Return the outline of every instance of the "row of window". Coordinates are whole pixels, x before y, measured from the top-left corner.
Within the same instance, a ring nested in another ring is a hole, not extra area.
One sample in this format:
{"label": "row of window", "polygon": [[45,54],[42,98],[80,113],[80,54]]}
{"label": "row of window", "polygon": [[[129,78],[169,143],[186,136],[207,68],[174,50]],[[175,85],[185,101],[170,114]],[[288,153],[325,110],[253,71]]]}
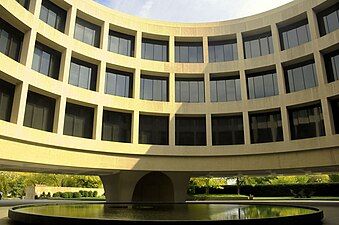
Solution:
{"label": "row of window", "polygon": [[[278,27],[280,36],[281,48],[283,50],[303,44],[311,40],[308,22],[307,18],[288,25]],[[271,54],[274,52],[271,31],[249,36],[245,35],[243,39],[244,45],[244,52],[245,58],[251,58]],[[210,40],[208,43],[210,62],[218,62],[235,60],[238,58],[237,49],[237,41],[235,39],[231,40],[214,41]],[[203,63],[203,46],[202,42],[183,42],[175,41],[175,62],[186,63]],[[48,0],[43,0],[39,18],[59,31],[64,32],[66,20],[67,12],[63,9]],[[96,47],[100,47],[100,39],[101,27],[78,17],[77,16],[75,27],[74,38],[88,44]],[[115,31],[109,30],[108,50],[123,55],[134,57],[135,47],[135,36],[126,34]],[[142,59],[161,61],[169,61],[168,45],[168,41],[142,38]],[[320,34],[322,36],[339,28],[339,2],[327,9],[317,13]],[[28,1],[20,0],[16,0],[21,4],[27,7]]]}
{"label": "row of window", "polygon": [[[288,93],[298,91],[317,86],[318,84],[314,59],[289,66],[284,66],[286,89]],[[211,74],[210,78],[211,96],[211,102],[220,102],[241,100],[240,82],[239,75],[235,76],[230,76],[218,74]],[[248,98],[252,99],[273,96],[279,94],[276,70],[257,73],[246,73]],[[61,53],[37,41],[35,45],[32,67],[35,70],[47,76],[58,79],[60,70],[61,60]],[[97,76],[98,66],[72,57],[69,76],[69,84],[94,91],[97,90]],[[176,102],[205,102],[204,83],[203,78],[177,78],[175,84],[175,95]],[[159,77],[142,75],[141,79],[140,98],[145,100],[168,101],[168,77]],[[107,69],[106,74],[105,93],[125,97],[132,97],[132,92],[133,74],[115,70]],[[4,21],[0,25],[0,51],[13,59],[18,60],[22,41],[22,34]],[[339,49],[330,53],[324,55],[328,82],[339,80]]]}
{"label": "row of window", "polygon": [[[325,132],[321,105],[319,103],[301,107],[292,107],[288,109],[291,133],[291,140],[324,136]],[[24,120],[24,126],[42,130],[52,132],[53,128],[56,100],[52,98],[30,91],[28,91]],[[262,113],[249,113],[251,143],[261,143],[283,141],[283,136],[281,115],[280,110]],[[244,144],[244,139],[243,118],[241,114],[232,116],[220,115],[212,115],[212,145],[223,145]],[[64,134],[67,135],[86,138],[92,138],[93,134],[94,108],[82,106],[67,102],[64,123]],[[181,116],[177,115],[175,118],[175,145],[206,145],[206,120],[205,116]],[[132,113],[115,112],[104,110],[102,120],[102,140],[131,143],[131,133]],[[139,144],[146,144],[168,145],[169,139],[169,116],[140,115],[139,120]],[[0,79],[0,119],[10,121],[15,88],[13,85]],[[333,115],[339,114],[339,99],[332,99],[331,106]],[[339,133],[339,117],[333,116],[336,133]]]}

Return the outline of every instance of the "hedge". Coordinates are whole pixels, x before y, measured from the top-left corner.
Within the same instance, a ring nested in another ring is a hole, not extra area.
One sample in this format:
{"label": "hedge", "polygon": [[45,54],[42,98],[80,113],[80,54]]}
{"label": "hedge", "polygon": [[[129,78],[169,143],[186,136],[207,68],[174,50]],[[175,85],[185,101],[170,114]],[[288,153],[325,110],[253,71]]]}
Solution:
{"label": "hedge", "polygon": [[[297,193],[302,191],[309,194],[313,196],[328,196],[339,197],[339,183],[313,183],[309,184],[290,184],[268,185],[258,185],[254,186],[248,185],[244,185],[240,187],[240,193],[243,195],[249,195],[251,194],[257,197],[280,197],[289,196],[294,197],[293,193]],[[224,185],[221,189],[213,188],[209,188],[209,194],[237,194],[237,185]],[[200,187],[189,188],[189,194],[203,194],[207,191],[205,187],[198,188]]]}

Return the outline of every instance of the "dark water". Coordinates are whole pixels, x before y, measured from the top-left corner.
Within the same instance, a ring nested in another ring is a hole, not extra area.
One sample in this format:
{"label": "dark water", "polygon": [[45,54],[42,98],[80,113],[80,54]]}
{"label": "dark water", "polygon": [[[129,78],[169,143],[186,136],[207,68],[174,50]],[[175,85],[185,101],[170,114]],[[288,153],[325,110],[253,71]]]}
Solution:
{"label": "dark water", "polygon": [[104,219],[133,220],[227,220],[250,219],[267,218],[300,215],[315,213],[315,211],[311,209],[285,206],[248,205],[214,204],[185,204],[163,205],[130,205],[126,204],[122,205],[112,204],[70,204],[68,205],[48,205],[27,207],[16,209],[15,211],[32,214],[45,215],[61,217],[91,218]]}

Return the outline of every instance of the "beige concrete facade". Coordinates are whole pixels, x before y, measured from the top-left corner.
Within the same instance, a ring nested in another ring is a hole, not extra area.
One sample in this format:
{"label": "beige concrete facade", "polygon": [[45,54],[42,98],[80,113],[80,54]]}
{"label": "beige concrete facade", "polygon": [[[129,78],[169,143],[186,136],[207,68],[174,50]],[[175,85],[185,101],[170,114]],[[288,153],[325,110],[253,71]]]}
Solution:
{"label": "beige concrete facade", "polygon": [[[328,83],[322,53],[338,48],[339,38],[339,29],[320,38],[316,16],[316,12],[337,1],[334,0],[296,0],[288,4],[264,13],[244,18],[227,21],[191,24],[156,21],[131,16],[110,9],[90,0],[51,0],[67,11],[67,17],[65,33],[61,33],[39,19],[41,0],[31,0],[29,11],[25,9],[14,0],[3,0],[0,4],[0,16],[25,33],[20,61],[19,63],[0,53],[0,78],[15,84],[16,88],[10,123],[0,120],[0,169],[12,170],[94,174],[107,176],[124,171],[146,172],[151,171],[174,172],[183,172],[191,174],[261,174],[276,173],[335,172],[339,171],[339,136],[335,132],[333,121],[330,108],[329,99],[339,95],[339,81]],[[320,102],[322,106],[326,136],[299,140],[291,140],[287,107],[307,104],[311,102]],[[52,133],[23,127],[27,90],[33,90],[56,99],[55,119]],[[249,113],[269,110],[280,109],[282,117],[284,141],[261,144],[251,144],[250,137]],[[211,114],[240,114],[243,115],[245,145],[212,146]],[[63,135],[64,118],[66,101],[93,107],[95,111],[93,139],[80,138]],[[286,93],[284,75],[282,65],[313,56],[316,63],[318,86],[294,93]],[[206,115],[206,146],[175,146],[175,115]],[[132,143],[107,142],[101,140],[103,109],[132,112]],[[138,144],[139,114],[169,115],[169,146]],[[251,100],[247,99],[247,89],[245,71],[252,71],[275,67],[278,75],[279,95],[265,98]],[[209,77],[211,73],[235,73],[240,73],[242,101],[210,103],[210,82]],[[31,69],[35,40],[62,52],[59,80],[50,79]],[[72,56],[98,65],[98,74],[97,91],[89,91],[68,84],[70,61]],[[175,78],[178,74],[192,77],[203,76],[205,84],[205,103],[175,103]],[[312,40],[297,47],[281,51],[278,26],[307,16]],[[169,102],[146,101],[139,98],[140,88],[140,75],[145,72],[152,74],[162,74],[169,77]],[[125,98],[104,94],[104,88],[106,67],[134,72],[133,89],[133,98]],[[236,37],[238,48],[238,60],[218,63],[208,63],[208,37]],[[273,33],[274,54],[244,60],[243,36],[269,30]],[[199,38],[203,43],[204,63],[174,63],[174,42],[181,39],[190,40]],[[141,59],[141,37],[153,37],[169,40],[169,62],[160,62]],[[73,38],[75,20],[77,16],[101,26],[100,48],[92,47]],[[109,29],[135,35],[135,57],[128,57],[107,51],[108,35]]]}

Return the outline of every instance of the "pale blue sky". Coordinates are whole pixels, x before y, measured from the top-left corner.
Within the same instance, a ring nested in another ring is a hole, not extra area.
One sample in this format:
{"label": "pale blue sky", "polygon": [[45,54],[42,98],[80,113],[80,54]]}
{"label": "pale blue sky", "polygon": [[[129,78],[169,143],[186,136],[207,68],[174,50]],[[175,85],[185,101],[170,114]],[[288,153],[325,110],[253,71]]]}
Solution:
{"label": "pale blue sky", "polygon": [[184,22],[203,22],[218,21],[244,17],[266,11],[292,1],[293,0],[94,0],[114,9],[130,14],[147,18],[169,21]]}

